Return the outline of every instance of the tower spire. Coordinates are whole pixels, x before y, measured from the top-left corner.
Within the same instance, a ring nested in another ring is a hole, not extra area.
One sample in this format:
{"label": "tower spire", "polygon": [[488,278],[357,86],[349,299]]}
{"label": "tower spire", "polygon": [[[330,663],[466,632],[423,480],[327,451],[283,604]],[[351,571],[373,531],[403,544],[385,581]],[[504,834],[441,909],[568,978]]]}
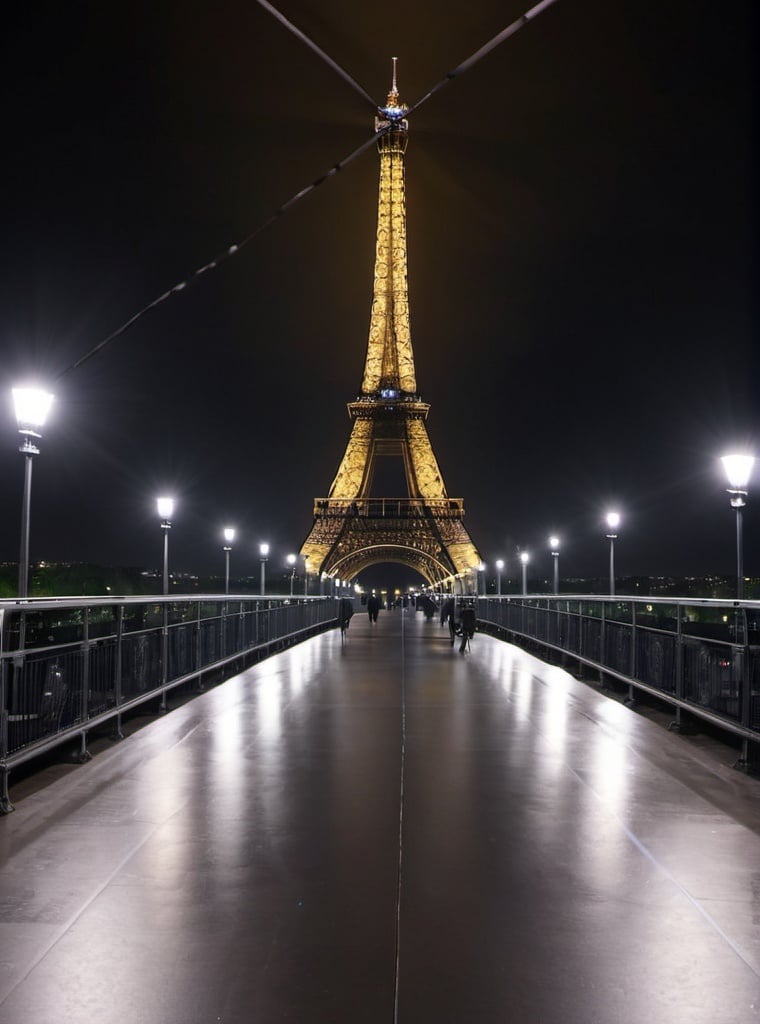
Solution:
{"label": "tower spire", "polygon": [[397,58],[393,58],[392,84],[385,106],[379,108],[375,121],[375,130],[387,129],[377,142],[380,155],[380,172],[375,269],[368,344],[361,393],[369,395],[390,389],[413,394],[416,390],[416,384],[409,315],[407,275],[407,254],[404,163],[408,134],[408,123],[404,117],[408,106],[400,102],[397,84]]}

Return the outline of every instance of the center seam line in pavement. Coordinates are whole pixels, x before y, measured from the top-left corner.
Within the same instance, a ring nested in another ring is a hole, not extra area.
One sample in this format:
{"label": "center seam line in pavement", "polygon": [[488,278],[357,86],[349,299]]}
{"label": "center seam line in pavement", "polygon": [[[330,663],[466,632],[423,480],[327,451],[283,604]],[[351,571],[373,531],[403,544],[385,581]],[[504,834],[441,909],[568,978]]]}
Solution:
{"label": "center seam line in pavement", "polygon": [[405,622],[406,610],[402,605],[401,612],[401,745],[400,772],[397,879],[396,890],[395,948],[393,1023],[398,1024],[399,981],[400,965],[400,926],[403,858],[403,834],[406,722],[405,693]]}

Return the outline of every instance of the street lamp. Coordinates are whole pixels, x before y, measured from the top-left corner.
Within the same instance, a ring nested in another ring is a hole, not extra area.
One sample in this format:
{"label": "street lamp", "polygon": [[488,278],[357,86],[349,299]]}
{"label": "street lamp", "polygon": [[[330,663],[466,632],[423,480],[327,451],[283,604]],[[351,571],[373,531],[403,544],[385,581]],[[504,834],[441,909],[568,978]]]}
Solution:
{"label": "street lamp", "polygon": [[560,542],[558,537],[552,535],[549,539],[550,548],[553,561],[553,592],[556,596],[559,591],[559,546]]}
{"label": "street lamp", "polygon": [[728,481],[730,485],[726,492],[730,495],[730,506],[736,509],[736,548],[737,570],[737,598],[741,600],[744,596],[743,545],[742,510],[745,505],[748,492],[747,488],[752,472],[755,460],[754,456],[747,454],[730,454],[721,458]]}
{"label": "street lamp", "polygon": [[229,593],[230,563],[230,556],[231,546],[235,536],[235,528],[224,528],[223,534],[225,542],[224,550],[225,554],[225,594]]}
{"label": "street lamp", "polygon": [[522,594],[527,595],[527,566],[530,557],[528,551],[522,551],[519,556],[522,568]]}
{"label": "street lamp", "polygon": [[261,571],[260,590],[261,595],[265,595],[265,568],[268,557],[270,547],[268,543],[261,543],[259,546]]}
{"label": "street lamp", "polygon": [[171,519],[174,509],[174,499],[170,497],[159,497],[157,500],[157,508],[158,514],[161,520],[161,527],[164,532],[163,557],[163,591],[164,595],[168,595],[169,589],[168,552],[168,532],[171,528]]}
{"label": "street lamp", "polygon": [[497,570],[497,595],[501,597],[502,576],[502,572],[505,563],[503,559],[498,559],[495,563]]}
{"label": "street lamp", "polygon": [[621,519],[620,514],[614,511],[609,511],[606,516],[606,523],[609,531],[606,535],[610,542],[610,595],[615,596],[615,577],[614,554],[614,542],[617,538],[617,533],[615,532],[619,526]]}
{"label": "street lamp", "polygon": [[54,396],[40,389],[24,387],[12,389],[12,393],[18,430],[24,440],[19,450],[25,457],[25,466],[22,508],[18,587],[18,596],[25,599],[28,595],[30,516],[32,473],[32,459],[41,451],[35,442],[41,438],[40,430],[44,425]]}
{"label": "street lamp", "polygon": [[289,554],[287,557],[287,563],[291,566],[290,583],[290,596],[292,599],[293,595],[295,569],[297,557],[295,554]]}
{"label": "street lamp", "polygon": [[485,573],[486,565],[482,560],[478,565],[477,568],[479,584],[476,588],[476,593],[485,595],[486,587]]}

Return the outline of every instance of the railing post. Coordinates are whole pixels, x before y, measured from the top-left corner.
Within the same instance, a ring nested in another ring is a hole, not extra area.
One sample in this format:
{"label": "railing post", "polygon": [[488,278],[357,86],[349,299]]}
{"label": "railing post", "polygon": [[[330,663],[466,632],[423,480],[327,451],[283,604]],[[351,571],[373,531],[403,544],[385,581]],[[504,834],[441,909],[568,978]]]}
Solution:
{"label": "railing post", "polygon": [[202,667],[202,628],[201,603],[199,600],[196,604],[195,641],[195,670],[198,674],[197,681],[197,692],[204,692],[205,688],[201,671]]}
{"label": "railing post", "polygon": [[162,632],[161,655],[162,666],[161,673],[162,677],[161,682],[162,689],[159,707],[159,713],[164,713],[168,710],[167,699],[168,667],[168,606],[167,599],[164,598],[162,606]]}
{"label": "railing post", "polygon": [[83,727],[80,736],[80,749],[74,760],[84,763],[92,758],[87,748],[87,735],[86,724],[89,719],[89,694],[90,672],[90,640],[89,633],[90,611],[89,606],[85,606],[84,611],[83,634],[81,647],[82,661],[82,678],[80,702],[80,715]]}
{"label": "railing post", "polygon": [[[607,618],[607,602],[602,599],[601,606],[600,641],[600,662],[603,666],[607,664],[606,628]],[[600,684],[604,685],[604,673],[600,669],[600,676],[599,680]]]}
{"label": "railing post", "polygon": [[[751,716],[752,688],[750,675],[751,671],[751,663],[749,647],[749,636],[746,607],[742,606],[739,610],[742,622],[742,647],[739,656],[741,660],[739,677],[741,682],[741,724],[747,729],[751,728]],[[748,738],[742,738],[742,750],[741,757],[737,763],[737,767],[745,768],[749,766],[749,742]]]}
{"label": "railing post", "polygon": [[676,697],[680,699],[684,698],[685,683],[684,674],[684,656],[683,645],[682,616],[680,603],[676,602],[677,627],[676,636],[675,691]]}
{"label": "railing post", "polygon": [[[685,687],[684,672],[684,658],[681,607],[677,601],[675,605],[676,613],[675,663],[675,696],[679,699],[683,699]],[[669,724],[668,729],[680,732],[684,727],[682,720],[682,709],[680,705],[676,705],[675,720]]]}
{"label": "railing post", "polygon": [[[120,708],[123,701],[122,683],[123,667],[123,643],[124,621],[124,604],[119,604],[117,608],[116,635],[114,694],[116,707]],[[123,739],[121,711],[116,716],[115,726],[113,734],[114,739]]]}
{"label": "railing post", "polygon": [[[8,701],[7,678],[7,658],[1,657],[4,652],[4,609],[0,609],[0,756],[4,763],[8,753]],[[14,810],[9,795],[9,771],[3,766],[0,779],[0,813],[7,814]]]}

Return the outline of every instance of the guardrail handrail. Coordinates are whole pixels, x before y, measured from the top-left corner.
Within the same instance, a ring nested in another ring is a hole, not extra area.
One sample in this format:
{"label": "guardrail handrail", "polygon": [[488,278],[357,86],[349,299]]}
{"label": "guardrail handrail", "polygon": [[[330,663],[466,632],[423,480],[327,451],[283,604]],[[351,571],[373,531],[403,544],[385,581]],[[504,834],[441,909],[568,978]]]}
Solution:
{"label": "guardrail handrail", "polygon": [[92,728],[114,718],[116,734],[120,734],[122,713],[157,697],[165,711],[168,691],[211,672],[221,672],[296,642],[336,624],[336,601],[326,596],[215,594],[38,598],[0,601],[0,811],[9,811],[8,775],[12,768],[72,738],[81,738],[80,759],[87,760],[86,737]]}
{"label": "guardrail handrail", "polygon": [[[537,644],[628,685],[630,701],[637,690],[657,697],[676,709],[675,727],[680,727],[682,710],[741,737],[743,748],[739,764],[746,765],[760,740],[760,600],[627,595],[548,594],[510,595],[478,597],[479,623],[499,635]],[[673,609],[670,616],[661,615],[664,608]],[[698,612],[712,613],[704,620]]]}

